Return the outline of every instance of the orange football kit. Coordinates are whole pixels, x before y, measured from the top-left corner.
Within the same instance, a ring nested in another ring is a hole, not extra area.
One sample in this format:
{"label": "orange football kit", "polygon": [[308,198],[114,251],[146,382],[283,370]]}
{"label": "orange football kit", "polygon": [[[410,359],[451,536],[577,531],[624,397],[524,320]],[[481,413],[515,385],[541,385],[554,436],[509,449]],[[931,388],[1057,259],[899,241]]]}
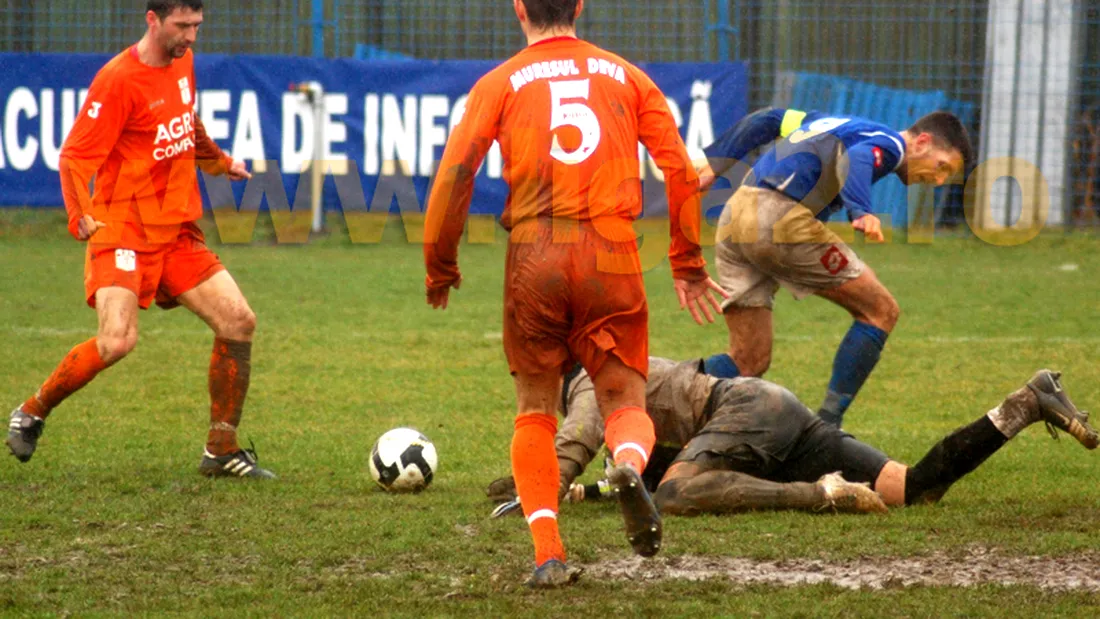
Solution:
{"label": "orange football kit", "polygon": [[[226,173],[234,162],[206,134],[193,109],[196,95],[192,51],[160,68],[141,63],[136,44],[110,60],[95,76],[77,119],[61,150],[60,175],[70,234],[80,239],[79,223],[87,215],[104,224],[88,240],[85,267],[85,293],[88,305],[95,306],[97,290],[117,286],[135,293],[140,308],[147,309],[154,300],[163,307],[175,307],[178,298],[224,269],[217,256],[205,245],[202,232],[195,223],[203,213],[196,175],[196,165],[214,174]],[[75,346],[36,392],[14,411],[7,444],[21,461],[29,460],[45,419],[53,409],[121,357],[102,357],[98,336]],[[216,333],[210,368],[211,423],[204,460],[218,463],[241,451],[235,434],[249,382],[251,341],[224,340]],[[240,476],[253,473],[254,457],[233,472]],[[88,187],[94,176],[94,195]]]}
{"label": "orange football kit", "polygon": [[[79,218],[85,214],[107,224],[88,241],[85,274],[85,291],[89,305],[94,305],[96,289],[118,285],[136,293],[141,308],[148,308],[155,298],[161,306],[172,307],[175,298],[223,269],[217,257],[206,247],[201,230],[193,223],[203,215],[196,175],[196,163],[211,173],[223,173],[233,161],[207,135],[194,110],[195,84],[192,51],[165,67],[150,67],[139,61],[135,45],[113,58],[97,74],[90,87],[85,103],[62,148],[60,163],[62,190],[69,219],[69,231],[76,237]],[[89,195],[88,184],[95,176],[95,195]]]}
{"label": "orange football kit", "polygon": [[[663,94],[644,73],[621,58],[568,35],[535,42],[478,81],[469,94],[463,116],[449,138],[428,203],[424,246],[429,297],[458,283],[457,249],[467,216],[476,172],[494,140],[500,142],[509,192],[501,223],[510,232],[505,271],[503,342],[511,373],[524,377],[564,371],[577,360],[595,377],[611,355],[644,378],[648,371],[648,311],[633,222],[643,211],[638,142],[642,141],[665,174],[672,242],[669,254],[674,276],[688,281],[708,279],[698,241],[700,222],[697,178]],[[536,566],[566,559],[557,524],[559,473],[553,441],[558,421],[553,410],[523,411],[516,418],[510,457],[518,494],[534,540]],[[656,440],[651,421],[642,408],[629,406],[614,411],[605,421],[607,442],[618,465],[631,465],[640,475]]]}
{"label": "orange football kit", "polygon": [[561,37],[532,45],[481,79],[470,92],[461,121],[449,138],[428,206],[425,252],[428,289],[450,286],[458,279],[457,250],[473,191],[474,175],[494,140],[499,140],[504,158],[503,176],[510,189],[501,222],[510,233],[505,280],[504,345],[512,372],[538,373],[580,362],[593,375],[610,353],[644,377],[648,369],[647,306],[632,221],[642,213],[642,192],[639,174],[638,140],[644,144],[665,174],[672,242],[669,255],[674,276],[691,281],[707,278],[698,241],[700,224],[697,178],[664,96],[647,75],[622,59],[580,39]]}

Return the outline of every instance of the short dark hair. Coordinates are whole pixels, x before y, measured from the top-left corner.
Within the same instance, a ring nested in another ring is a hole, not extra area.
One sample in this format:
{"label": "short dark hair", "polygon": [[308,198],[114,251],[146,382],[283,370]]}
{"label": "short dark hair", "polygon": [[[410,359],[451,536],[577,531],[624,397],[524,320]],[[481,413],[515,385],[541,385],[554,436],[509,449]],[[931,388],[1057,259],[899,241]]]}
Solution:
{"label": "short dark hair", "polygon": [[544,29],[556,26],[573,26],[578,0],[522,0],[527,11],[529,22],[535,27]]}
{"label": "short dark hair", "polygon": [[147,0],[147,6],[146,11],[154,11],[159,19],[163,20],[175,10],[185,8],[195,11],[203,11],[203,0]]}
{"label": "short dark hair", "polygon": [[929,133],[943,146],[949,147],[958,151],[962,157],[965,170],[969,169],[973,161],[973,148],[967,130],[958,117],[948,111],[935,111],[924,116],[917,120],[908,130],[912,134]]}

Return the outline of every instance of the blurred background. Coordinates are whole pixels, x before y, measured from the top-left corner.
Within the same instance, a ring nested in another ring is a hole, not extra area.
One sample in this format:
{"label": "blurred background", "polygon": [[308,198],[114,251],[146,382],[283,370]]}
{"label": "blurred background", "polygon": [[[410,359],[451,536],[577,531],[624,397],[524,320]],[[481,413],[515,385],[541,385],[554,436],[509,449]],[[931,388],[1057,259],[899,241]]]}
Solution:
{"label": "blurred background", "polygon": [[[1049,186],[1050,206],[1045,223],[1070,227],[1100,223],[1100,2],[1093,0],[636,0],[618,2],[591,0],[578,24],[580,35],[634,62],[747,62],[750,109],[774,105],[866,116],[902,128],[928,110],[949,109],[961,117],[970,129],[981,161],[1010,156],[1035,165]],[[289,55],[369,60],[504,60],[524,45],[510,2],[483,0],[239,0],[229,3],[209,3],[197,50],[201,54]],[[139,38],[144,29],[141,0],[0,0],[0,51],[28,53],[114,53]],[[991,187],[991,225],[1010,225],[1020,218],[1022,196],[1017,186],[1004,178]],[[918,208],[934,209],[935,223],[949,227],[963,222],[962,189],[941,190]],[[878,204],[905,201],[905,189],[895,180],[876,188]],[[1009,164],[1009,172],[1019,175],[1029,170]]]}

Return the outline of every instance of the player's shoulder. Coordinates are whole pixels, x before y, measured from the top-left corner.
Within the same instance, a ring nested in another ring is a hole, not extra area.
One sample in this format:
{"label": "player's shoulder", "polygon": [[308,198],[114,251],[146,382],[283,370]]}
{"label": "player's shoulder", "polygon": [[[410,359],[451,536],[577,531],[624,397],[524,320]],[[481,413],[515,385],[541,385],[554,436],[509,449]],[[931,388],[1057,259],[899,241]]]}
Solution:
{"label": "player's shoulder", "polygon": [[848,131],[862,134],[879,133],[896,136],[900,134],[889,125],[865,117],[855,116],[845,116],[848,120],[846,124]]}
{"label": "player's shoulder", "polygon": [[[644,69],[617,54],[611,52],[593,44],[589,44],[593,51],[592,57],[596,60],[595,66],[589,66],[590,70],[595,67],[597,72],[610,74],[615,77],[620,67],[624,73],[625,78],[636,85],[654,85],[653,80]],[[608,64],[600,64],[601,60]]]}
{"label": "player's shoulder", "polygon": [[850,124],[849,131],[854,132],[861,140],[872,141],[877,145],[881,145],[889,150],[894,151],[899,155],[904,152],[904,140],[900,132],[886,124],[866,118],[854,117]]}
{"label": "player's shoulder", "polygon": [[621,56],[587,41],[583,41],[588,53],[597,59],[601,58],[622,67],[627,70],[641,72],[641,69]]}
{"label": "player's shoulder", "polygon": [[521,54],[515,54],[507,60],[501,63],[486,73],[477,80],[476,84],[483,85],[493,85],[502,84],[512,74],[525,64]]}
{"label": "player's shoulder", "polygon": [[[802,122],[807,123],[813,122],[822,118],[825,118],[831,116],[829,114],[816,110],[808,110],[802,111],[804,115]],[[790,109],[786,109],[785,112],[787,114],[800,112],[801,110]]]}
{"label": "player's shoulder", "polygon": [[871,141],[880,142],[887,145],[893,144],[901,146],[902,140],[900,133],[888,125],[868,118],[853,115],[839,114],[823,114],[815,117],[813,113],[808,113],[801,126],[813,135],[830,134],[842,140],[849,146],[862,142]]}
{"label": "player's shoulder", "polygon": [[129,85],[133,83],[132,77],[138,61],[133,56],[133,47],[124,50],[113,57],[98,70],[91,82],[90,91],[100,93],[98,96],[105,96],[108,92],[115,96],[119,96],[128,90]]}
{"label": "player's shoulder", "polygon": [[126,78],[129,73],[133,71],[134,67],[133,48],[129,47],[114,56],[100,68],[95,77],[96,81],[114,81]]}
{"label": "player's shoulder", "polygon": [[480,77],[471,89],[471,95],[476,94],[483,97],[495,97],[504,94],[508,89],[512,75],[519,71],[524,64],[522,51],[495,67]]}

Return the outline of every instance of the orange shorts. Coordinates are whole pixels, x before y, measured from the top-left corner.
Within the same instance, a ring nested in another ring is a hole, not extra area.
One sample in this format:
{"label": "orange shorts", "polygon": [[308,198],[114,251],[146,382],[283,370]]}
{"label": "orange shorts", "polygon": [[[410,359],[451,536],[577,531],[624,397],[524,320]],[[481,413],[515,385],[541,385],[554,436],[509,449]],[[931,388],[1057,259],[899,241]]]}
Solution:
{"label": "orange shorts", "polygon": [[85,292],[88,305],[95,308],[96,290],[106,287],[122,287],[134,292],[142,309],[147,309],[155,299],[158,306],[168,309],[178,306],[176,297],[192,289],[224,268],[217,256],[206,246],[202,232],[192,221],[182,225],[176,240],[153,251],[136,251],[108,244],[88,245],[85,266]]}
{"label": "orange shorts", "polygon": [[648,371],[648,310],[636,241],[611,241],[587,223],[570,222],[574,232],[568,240],[554,240],[550,220],[539,220],[522,241],[518,240],[514,230],[508,249],[505,274],[503,341],[511,372],[529,374],[568,370],[578,360],[592,376],[596,374],[611,354],[644,377]]}

